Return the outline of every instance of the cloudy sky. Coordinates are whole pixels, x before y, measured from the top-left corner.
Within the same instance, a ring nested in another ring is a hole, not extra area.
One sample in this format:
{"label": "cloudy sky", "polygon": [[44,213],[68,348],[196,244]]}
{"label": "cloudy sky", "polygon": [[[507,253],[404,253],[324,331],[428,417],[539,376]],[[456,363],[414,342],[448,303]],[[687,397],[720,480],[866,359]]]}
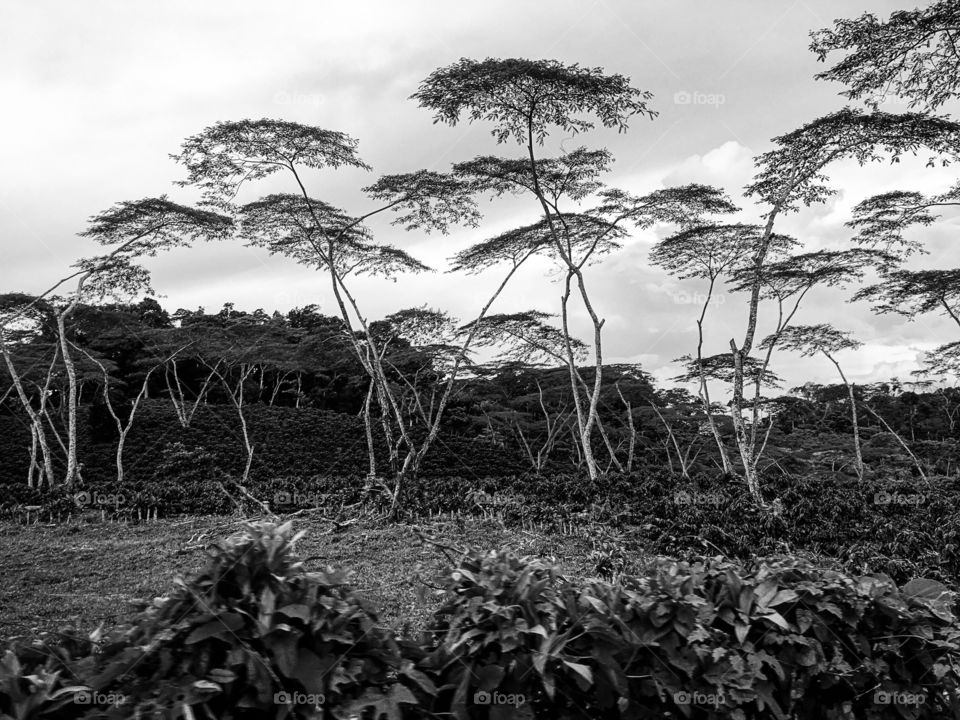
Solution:
{"label": "cloudy sky", "polygon": [[[544,152],[606,146],[617,158],[606,183],[638,193],[695,181],[721,186],[744,210],[739,221],[756,221],[758,209],[739,195],[753,173],[752,157],[770,148],[770,139],[844,105],[837,86],[812,79],[821,66],[808,48],[808,32],[868,10],[884,17],[902,5],[888,0],[730,1],[711,3],[694,0],[491,0],[481,3],[295,0],[271,5],[244,1],[85,2],[7,0],[0,10],[0,95],[4,100],[0,188],[0,291],[40,291],[62,276],[76,259],[97,250],[79,236],[90,216],[120,201],[164,194],[189,204],[197,195],[173,185],[184,173],[170,158],[184,138],[218,121],[263,117],[285,119],[350,133],[373,171],[327,171],[308,176],[310,193],[358,215],[374,207],[358,190],[379,175],[425,168],[443,171],[452,163],[482,154],[517,155],[519,148],[496,145],[487,125],[440,126],[408,97],[431,71],[463,57],[554,58],[628,75],[636,87],[652,91],[656,120],[635,119],[626,135],[600,131],[573,138],[551,136]],[[648,264],[649,248],[670,229],[657,228],[632,236],[620,252],[590,269],[587,279],[605,323],[605,355],[610,362],[638,361],[662,380],[677,372],[671,360],[694,349],[699,285],[675,281]],[[335,310],[317,274],[238,243],[195,247],[148,261],[161,302],[170,309],[203,307],[212,312],[229,300],[242,309],[282,310],[317,302],[330,315]],[[378,239],[397,245],[439,270],[433,275],[357,283],[364,313],[371,319],[403,307],[428,304],[467,320],[479,310],[498,278],[447,275],[444,259],[470,244],[538,217],[534,199],[482,202],[486,217],[481,227],[441,237],[404,232],[387,224],[372,225]],[[845,303],[851,292],[820,292],[811,297],[796,320],[802,323],[830,322],[854,332],[866,347],[844,359],[852,379],[863,382],[907,376],[924,350],[954,338],[955,329],[936,316],[913,322],[873,315],[867,306]],[[895,166],[834,166],[829,173],[840,194],[829,203],[791,217],[779,226],[813,249],[847,247],[849,209],[866,196],[896,188],[941,191],[953,183],[951,172],[906,162]],[[557,310],[560,289],[540,265],[529,267],[499,300],[493,311]],[[705,351],[720,352],[744,329],[746,297],[720,292]],[[835,382],[830,363],[782,355],[774,362],[789,386],[808,380]],[[953,267],[957,262],[950,235],[960,221],[948,218],[928,232],[930,252],[916,266]],[[588,326],[582,313],[574,325],[585,338]],[[256,195],[284,188],[276,183],[253,190]]]}

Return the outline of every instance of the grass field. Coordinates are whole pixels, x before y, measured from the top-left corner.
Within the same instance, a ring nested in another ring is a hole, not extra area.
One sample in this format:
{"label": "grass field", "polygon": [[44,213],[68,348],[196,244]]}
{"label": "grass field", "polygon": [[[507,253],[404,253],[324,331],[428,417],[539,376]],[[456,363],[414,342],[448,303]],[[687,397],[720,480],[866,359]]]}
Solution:
{"label": "grass field", "polygon": [[[226,523],[223,517],[201,517],[136,524],[77,522],[49,526],[0,523],[0,639],[57,630],[69,625],[86,632],[105,622],[108,626],[131,619],[136,611],[130,602],[137,598],[151,599],[168,591],[175,577],[198,571],[205,563],[205,545],[240,530],[239,522]],[[552,556],[571,575],[591,574],[587,559],[591,545],[588,534],[565,535],[503,527],[495,521],[469,518],[434,520],[408,525],[363,521],[333,533],[329,523],[303,518],[295,520],[295,527],[309,531],[297,547],[309,570],[331,565],[353,571],[353,585],[379,612],[382,624],[405,633],[423,628],[433,608],[429,600],[419,600],[417,574],[427,579],[448,563],[441,550],[418,539],[417,530],[445,544],[490,549],[506,546],[524,555]]]}

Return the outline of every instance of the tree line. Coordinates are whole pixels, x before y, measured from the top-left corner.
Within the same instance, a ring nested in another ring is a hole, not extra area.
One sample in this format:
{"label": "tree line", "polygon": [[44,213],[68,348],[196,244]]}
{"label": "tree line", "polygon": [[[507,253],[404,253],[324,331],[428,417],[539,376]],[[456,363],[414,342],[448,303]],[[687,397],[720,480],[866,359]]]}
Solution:
{"label": "tree line", "polygon": [[[598,126],[625,131],[635,118],[656,119],[651,96],[622,75],[552,60],[464,59],[431,72],[411,97],[440,124],[485,123],[497,144],[516,148],[512,156],[485,155],[454,163],[447,173],[424,169],[382,176],[358,191],[357,210],[340,209],[311,194],[313,178],[344,167],[371,169],[358,154],[356,139],[339,131],[273,119],[221,121],[186,139],[173,157],[187,175],[176,184],[201,191],[198,208],[177,203],[164,195],[119,203],[92,218],[82,235],[104,247],[104,254],[77,261],[74,271],[42,293],[4,295],[0,342],[11,398],[30,426],[34,473],[54,483],[51,444],[63,444],[68,487],[78,480],[77,408],[93,374],[122,441],[141,399],[161,380],[182,421],[212,392],[235,408],[242,428],[248,468],[256,449],[247,433],[243,409],[252,402],[300,402],[313,390],[302,383],[328,352],[337,352],[353,371],[371,449],[374,431],[388,444],[392,496],[416,476],[467,378],[490,371],[472,362],[477,348],[498,347],[498,369],[535,360],[562,369],[571,432],[584,472],[594,480],[607,469],[597,449],[622,466],[600,408],[617,394],[630,428],[635,406],[650,406],[669,427],[661,404],[624,393],[628,375],[636,385],[644,378],[640,368],[610,369],[603,359],[603,314],[591,293],[588,268],[618,250],[630,232],[656,226],[670,233],[651,250],[650,263],[707,290],[697,318],[698,345],[684,360],[683,380],[691,381],[723,472],[741,477],[755,497],[761,498],[761,462],[778,421],[778,403],[765,395],[777,379],[771,364],[775,350],[824,356],[834,364],[847,394],[857,475],[864,475],[858,406],[878,422],[890,423],[868,403],[861,403],[837,356],[860,342],[842,327],[794,322],[802,302],[823,287],[858,287],[851,299],[869,300],[880,313],[944,313],[959,324],[957,269],[907,270],[906,260],[925,251],[921,229],[937,221],[936,209],[957,204],[958,186],[929,197],[906,189],[867,198],[854,207],[847,246],[811,251],[804,240],[777,232],[781,218],[836,195],[827,173],[835,162],[853,159],[862,165],[921,153],[933,164],[950,165],[960,153],[960,124],[935,112],[957,95],[956,3],[945,1],[880,19],[868,13],[813,33],[811,48],[822,61],[835,52],[844,56],[817,77],[844,83],[846,97],[864,107],[844,107],[774,138],[772,149],[755,158],[755,175],[743,194],[760,205],[761,223],[750,223],[723,189],[693,183],[634,194],[602,182],[614,158],[608,150],[584,146],[553,156],[543,154],[551,132],[584,135]],[[143,259],[198,241],[245,242],[319,271],[318,294],[330,298],[336,315],[321,320],[310,307],[300,321],[224,310],[213,323],[205,314],[180,313],[173,325],[144,328],[140,391],[115,405],[110,387],[117,360],[84,347],[79,331],[83,314],[115,311],[124,302],[152,291]],[[355,289],[358,275],[396,279],[432,270],[404,250],[377,240],[367,222],[382,214],[408,231],[445,233],[484,222],[478,199],[508,195],[528,198],[532,221],[472,245],[449,259],[451,271],[495,276],[495,289],[466,321],[428,307],[402,309],[380,321],[368,319]],[[553,314],[523,308],[494,313],[494,305],[522,266],[536,256],[552,262],[563,291]],[[704,355],[711,301],[720,283],[746,297],[745,325],[724,354]],[[959,342],[946,342],[928,355],[924,373],[946,379],[956,374]],[[581,341],[570,333],[569,316],[577,304],[590,318],[591,336]],[[51,438],[47,404],[56,397],[65,416],[65,438]],[[878,108],[891,95],[907,100],[910,111],[892,114]],[[256,196],[267,179],[286,183],[285,191]],[[731,401],[717,405],[715,384],[729,384]],[[560,422],[544,409],[549,438]],[[687,468],[680,442],[672,438],[676,459]],[[301,330],[310,343],[283,342]],[[54,392],[54,369],[62,369],[63,381]]]}

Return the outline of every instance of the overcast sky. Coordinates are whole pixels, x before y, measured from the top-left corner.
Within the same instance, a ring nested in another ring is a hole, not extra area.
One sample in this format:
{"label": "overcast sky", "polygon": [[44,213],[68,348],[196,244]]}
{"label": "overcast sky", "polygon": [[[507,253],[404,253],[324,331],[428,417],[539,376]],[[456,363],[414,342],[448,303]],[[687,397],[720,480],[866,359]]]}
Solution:
{"label": "overcast sky", "polygon": [[[628,75],[635,87],[652,91],[656,120],[634,119],[627,134],[599,131],[573,139],[553,135],[546,150],[607,146],[617,158],[606,183],[638,193],[693,181],[720,186],[745,209],[739,220],[756,221],[757,208],[739,194],[753,173],[752,157],[770,148],[770,139],[844,105],[839,86],[812,79],[821,66],[808,48],[810,31],[868,10],[884,17],[904,5],[886,0],[821,0],[765,2],[758,0],[569,0],[460,3],[386,0],[355,2],[99,2],[6,0],[0,8],[0,95],[3,99],[0,192],[0,291],[40,291],[65,274],[76,259],[97,249],[77,236],[90,216],[120,201],[168,193],[173,200],[193,203],[197,195],[173,185],[184,173],[169,157],[185,138],[218,121],[265,117],[290,120],[348,133],[359,140],[359,153],[374,171],[330,171],[309,175],[309,193],[358,215],[374,207],[358,190],[380,175],[426,168],[445,171],[451,163],[483,154],[517,155],[518,147],[496,144],[487,125],[440,126],[409,97],[429,72],[463,57],[554,58]],[[605,355],[609,362],[639,361],[660,380],[677,373],[671,360],[695,349],[698,283],[676,282],[648,264],[649,248],[670,229],[657,228],[631,236],[623,250],[587,272],[598,310],[605,319]],[[148,261],[164,307],[217,309],[228,300],[241,309],[281,310],[313,303],[336,314],[318,274],[238,243],[195,247]],[[421,303],[442,308],[465,320],[475,315],[498,278],[445,274],[445,257],[475,242],[538,217],[534,199],[482,202],[487,217],[480,228],[437,237],[374,224],[377,239],[402,247],[441,272],[391,281],[361,281],[356,292],[369,319]],[[851,292],[815,291],[796,320],[800,323],[833,322],[867,344],[842,360],[858,383],[908,376],[923,351],[954,338],[955,329],[936,316],[909,323],[898,317],[876,317],[866,305],[845,303]],[[813,249],[847,247],[849,209],[864,197],[893,188],[944,191],[953,181],[950,172],[906,162],[893,166],[834,166],[829,173],[840,194],[829,203],[791,217],[779,226]],[[560,289],[538,265],[527,268],[492,311],[558,310]],[[731,336],[743,334],[746,296],[720,293],[705,352],[724,352]],[[836,382],[830,363],[780,355],[774,365],[791,387],[806,380]],[[949,240],[959,221],[949,218],[928,231],[930,252],[916,266],[953,267],[957,261]],[[574,328],[585,338],[589,326],[581,313]]]}

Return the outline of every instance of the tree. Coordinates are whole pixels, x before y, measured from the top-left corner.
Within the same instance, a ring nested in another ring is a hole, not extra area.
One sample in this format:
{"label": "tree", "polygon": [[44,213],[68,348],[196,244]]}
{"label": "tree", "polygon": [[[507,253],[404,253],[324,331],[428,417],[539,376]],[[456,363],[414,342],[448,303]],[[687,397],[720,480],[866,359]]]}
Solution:
{"label": "tree", "polygon": [[813,32],[810,48],[822,63],[832,52],[847,52],[846,56],[828,69],[816,75],[817,79],[839,81],[848,87],[841,94],[852,100],[860,100],[875,109],[891,95],[907,99],[911,108],[934,110],[955,97],[960,89],[960,53],[957,48],[955,35],[960,24],[960,8],[951,0],[940,0],[923,9],[896,11],[884,22],[871,13],[865,13],[857,19],[836,19],[834,27]]}
{"label": "tree", "polygon": [[[708,284],[700,314],[696,321],[698,333],[697,354],[698,368],[702,369],[704,334],[704,323],[718,280],[744,266],[755,252],[763,231],[759,226],[739,224],[728,225],[710,224],[688,228],[657,243],[650,252],[651,263],[662,268],[679,279],[704,279]],[[714,419],[706,373],[701,372],[699,378],[699,393],[711,432],[717,445],[724,474],[732,474],[732,464]],[[769,255],[779,256],[797,243],[793,239],[782,235],[773,235],[770,241]]]}
{"label": "tree", "polygon": [[117,482],[122,484],[124,480],[123,456],[125,443],[131,429],[138,409],[142,401],[146,397],[150,381],[153,374],[159,367],[164,366],[171,358],[159,358],[147,368],[138,392],[130,402],[128,411],[124,418],[118,412],[111,395],[111,376],[107,365],[84,348],[71,343],[73,347],[81,352],[86,358],[99,367],[102,375],[102,396],[106,407],[117,428],[118,438],[115,459],[117,475]]}
{"label": "tree", "polygon": [[864,468],[857,412],[857,403],[853,384],[848,381],[835,355],[844,350],[861,348],[863,343],[852,338],[849,332],[841,331],[828,324],[802,325],[789,327],[781,331],[779,337],[769,336],[761,343],[762,347],[772,346],[778,343],[783,350],[799,352],[802,356],[809,357],[820,353],[835,366],[848,393],[858,478],[862,481],[864,477]]}
{"label": "tree", "polygon": [[[952,0],[942,0],[922,9],[897,11],[884,21],[867,12],[858,18],[836,20],[834,27],[812,32],[811,49],[823,63],[832,52],[845,54],[832,66],[815,77],[840,82],[847,87],[841,94],[875,109],[890,96],[905,99],[910,107],[930,114],[957,97],[960,92],[960,56],[956,43],[960,9]],[[854,217],[848,224],[858,232],[856,242],[872,247],[881,247],[904,258],[915,252],[924,253],[922,240],[903,235],[911,227],[928,227],[939,218],[930,209],[960,205],[960,182],[943,193],[927,196],[911,190],[896,190],[867,198],[854,207]],[[956,321],[952,283],[958,278],[958,270],[895,270],[890,269],[879,283],[858,293],[858,298],[874,300],[877,312],[896,312],[909,318],[941,307]],[[921,136],[935,138],[934,148],[955,158],[955,124],[944,118],[930,117],[924,122],[934,135],[923,129]],[[925,363],[933,374],[951,373],[956,367],[953,344],[942,345],[928,356]],[[908,119],[928,116],[904,115]]]}
{"label": "tree", "polygon": [[[737,437],[745,477],[755,476],[757,463],[762,454],[763,446],[757,449],[756,445],[760,423],[760,411],[765,402],[759,390],[765,386],[776,388],[780,386],[781,380],[762,360],[750,356],[743,358],[739,365],[735,364],[731,353],[721,353],[705,357],[697,358],[686,355],[674,360],[683,364],[684,372],[672,378],[675,382],[689,383],[713,380],[732,385],[735,391],[737,378],[745,378],[751,381],[758,390],[751,404],[752,420],[750,427],[743,429],[743,437]],[[735,428],[737,427],[736,406],[731,406],[730,412]],[[705,407],[705,413],[712,413],[713,407]],[[740,422],[743,426],[741,409],[740,414]],[[764,437],[764,447],[769,433]]]}
{"label": "tree", "polygon": [[[283,121],[265,119],[258,121],[221,122],[186,140],[176,159],[188,169],[188,179],[182,182],[203,188],[207,204],[229,209],[243,183],[281,172],[290,173],[300,194],[274,194],[239,208],[241,237],[251,243],[328,273],[331,289],[356,355],[371,378],[382,413],[390,413],[407,448],[402,467],[398,469],[393,489],[392,513],[396,510],[400,488],[405,479],[415,476],[436,435],[458,371],[468,350],[469,338],[464,342],[439,400],[434,420],[423,442],[417,443],[410,431],[401,406],[388,381],[382,351],[345,279],[351,274],[379,275],[394,278],[402,272],[423,272],[429,269],[406,253],[389,245],[374,243],[363,222],[376,215],[390,210],[398,215],[393,222],[408,229],[446,232],[452,224],[475,224],[479,216],[469,187],[457,178],[426,170],[396,175],[385,175],[363,190],[379,206],[355,218],[308,194],[301,172],[305,168],[334,168],[345,166],[369,169],[356,154],[356,141],[345,134]],[[512,275],[511,271],[480,313],[485,313]],[[354,333],[353,322],[359,322],[360,330]]]}
{"label": "tree", "polygon": [[[779,339],[789,328],[803,300],[814,287],[843,287],[851,282],[862,279],[866,271],[877,266],[882,266],[892,261],[891,255],[878,251],[855,248],[842,251],[818,251],[784,256],[760,268],[748,267],[738,269],[733,275],[733,291],[741,291],[750,289],[758,273],[762,282],[760,299],[776,301],[777,313],[774,331],[764,339],[761,348],[765,350],[761,366],[764,370],[770,366],[772,354],[778,345]],[[758,446],[760,384],[755,378],[750,432],[745,443],[741,443],[741,452],[746,449],[744,464],[754,468],[767,444],[773,422],[771,417],[762,445]]]}
{"label": "tree", "polygon": [[[867,300],[872,302],[874,311],[881,314],[896,313],[912,320],[922,314],[939,311],[960,327],[960,269],[911,271],[902,269],[889,272],[877,283],[861,289],[854,295],[853,300]],[[957,369],[959,343],[955,341],[941,345],[928,354],[925,360],[927,372],[936,375],[950,375]]]}
{"label": "tree", "polygon": [[[633,222],[637,227],[647,227],[659,220],[680,217],[686,221],[704,208],[731,206],[720,192],[700,186],[665,191],[638,198],[619,190],[603,190],[599,178],[612,160],[608,151],[579,148],[558,158],[538,159],[535,148],[542,145],[553,127],[574,135],[594,128],[596,119],[605,127],[626,131],[629,119],[635,115],[656,116],[646,105],[652,94],[632,87],[628,78],[618,74],[605,75],[601,68],[585,68],[552,60],[499,59],[473,60],[465,58],[449,66],[437,69],[423,81],[413,98],[434,113],[434,121],[454,126],[465,116],[472,121],[490,121],[497,144],[513,140],[525,149],[526,158],[481,157],[455,166],[455,173],[469,181],[474,189],[495,193],[530,193],[536,197],[543,218],[505,239],[527,239],[525,246],[547,249],[564,272],[564,291],[561,298],[561,315],[564,334],[569,336],[568,305],[574,284],[592,324],[595,375],[592,389],[583,397],[576,375],[572,347],[567,347],[567,364],[584,461],[591,479],[599,475],[591,444],[592,431],[598,420],[597,408],[602,384],[602,329],[604,321],[590,299],[583,270],[585,266],[617,246],[616,238],[622,234],[621,223]],[[562,203],[578,203],[597,192],[602,203],[588,213],[571,213]]]}
{"label": "tree", "polygon": [[[57,483],[44,420],[49,420],[46,407],[51,393],[51,384],[59,355],[59,345],[43,335],[53,335],[53,308],[46,300],[19,293],[10,293],[0,297],[0,349],[12,387],[16,392],[22,408],[30,419],[31,445],[27,482],[28,486],[42,488],[45,480],[50,489]],[[47,370],[42,380],[32,372],[36,368],[46,366]],[[23,371],[18,369],[18,360],[27,368]],[[33,391],[28,391],[28,383],[33,384]],[[47,344],[35,342],[47,338]],[[17,317],[16,321],[6,321],[10,317]],[[40,462],[36,462],[39,450]]]}
{"label": "tree", "polygon": [[474,369],[475,373],[481,381],[471,384],[472,399],[485,421],[487,434],[496,437],[500,435],[499,430],[505,428],[516,437],[534,472],[538,475],[542,474],[562,435],[569,429],[573,416],[565,367],[543,368],[526,362],[511,360],[495,360]]}
{"label": "tree", "polygon": [[[923,149],[931,154],[930,161],[952,162],[960,153],[960,125],[950,120],[917,113],[891,114],[878,111],[869,113],[846,108],[817,119],[791,132],[774,139],[776,147],[756,158],[757,172],[745,192],[767,207],[764,231],[751,262],[754,271],[746,289],[749,293],[747,326],[740,345],[731,337],[730,346],[736,370],[732,401],[734,426],[741,453],[749,454],[749,437],[742,419],[744,380],[742,364],[753,348],[757,325],[757,311],[764,282],[762,271],[778,216],[825,200],[837,192],[826,183],[825,169],[833,162],[842,159],[855,159],[860,165],[888,158],[894,161],[906,153],[915,153]],[[754,471],[749,466],[745,470],[747,483],[753,495],[759,497],[758,480]]]}
{"label": "tree", "polygon": [[162,197],[119,203],[109,210],[91,218],[89,227],[80,236],[91,238],[103,246],[118,245],[106,255],[81,260],[75,265],[81,269],[76,288],[56,316],[61,353],[68,380],[68,431],[67,466],[64,484],[69,488],[78,480],[77,443],[77,380],[65,323],[81,301],[89,297],[101,299],[135,294],[150,287],[147,270],[133,261],[144,257],[155,256],[159,251],[189,246],[194,239],[213,240],[223,239],[232,226],[230,219],[222,215],[177,204]]}

